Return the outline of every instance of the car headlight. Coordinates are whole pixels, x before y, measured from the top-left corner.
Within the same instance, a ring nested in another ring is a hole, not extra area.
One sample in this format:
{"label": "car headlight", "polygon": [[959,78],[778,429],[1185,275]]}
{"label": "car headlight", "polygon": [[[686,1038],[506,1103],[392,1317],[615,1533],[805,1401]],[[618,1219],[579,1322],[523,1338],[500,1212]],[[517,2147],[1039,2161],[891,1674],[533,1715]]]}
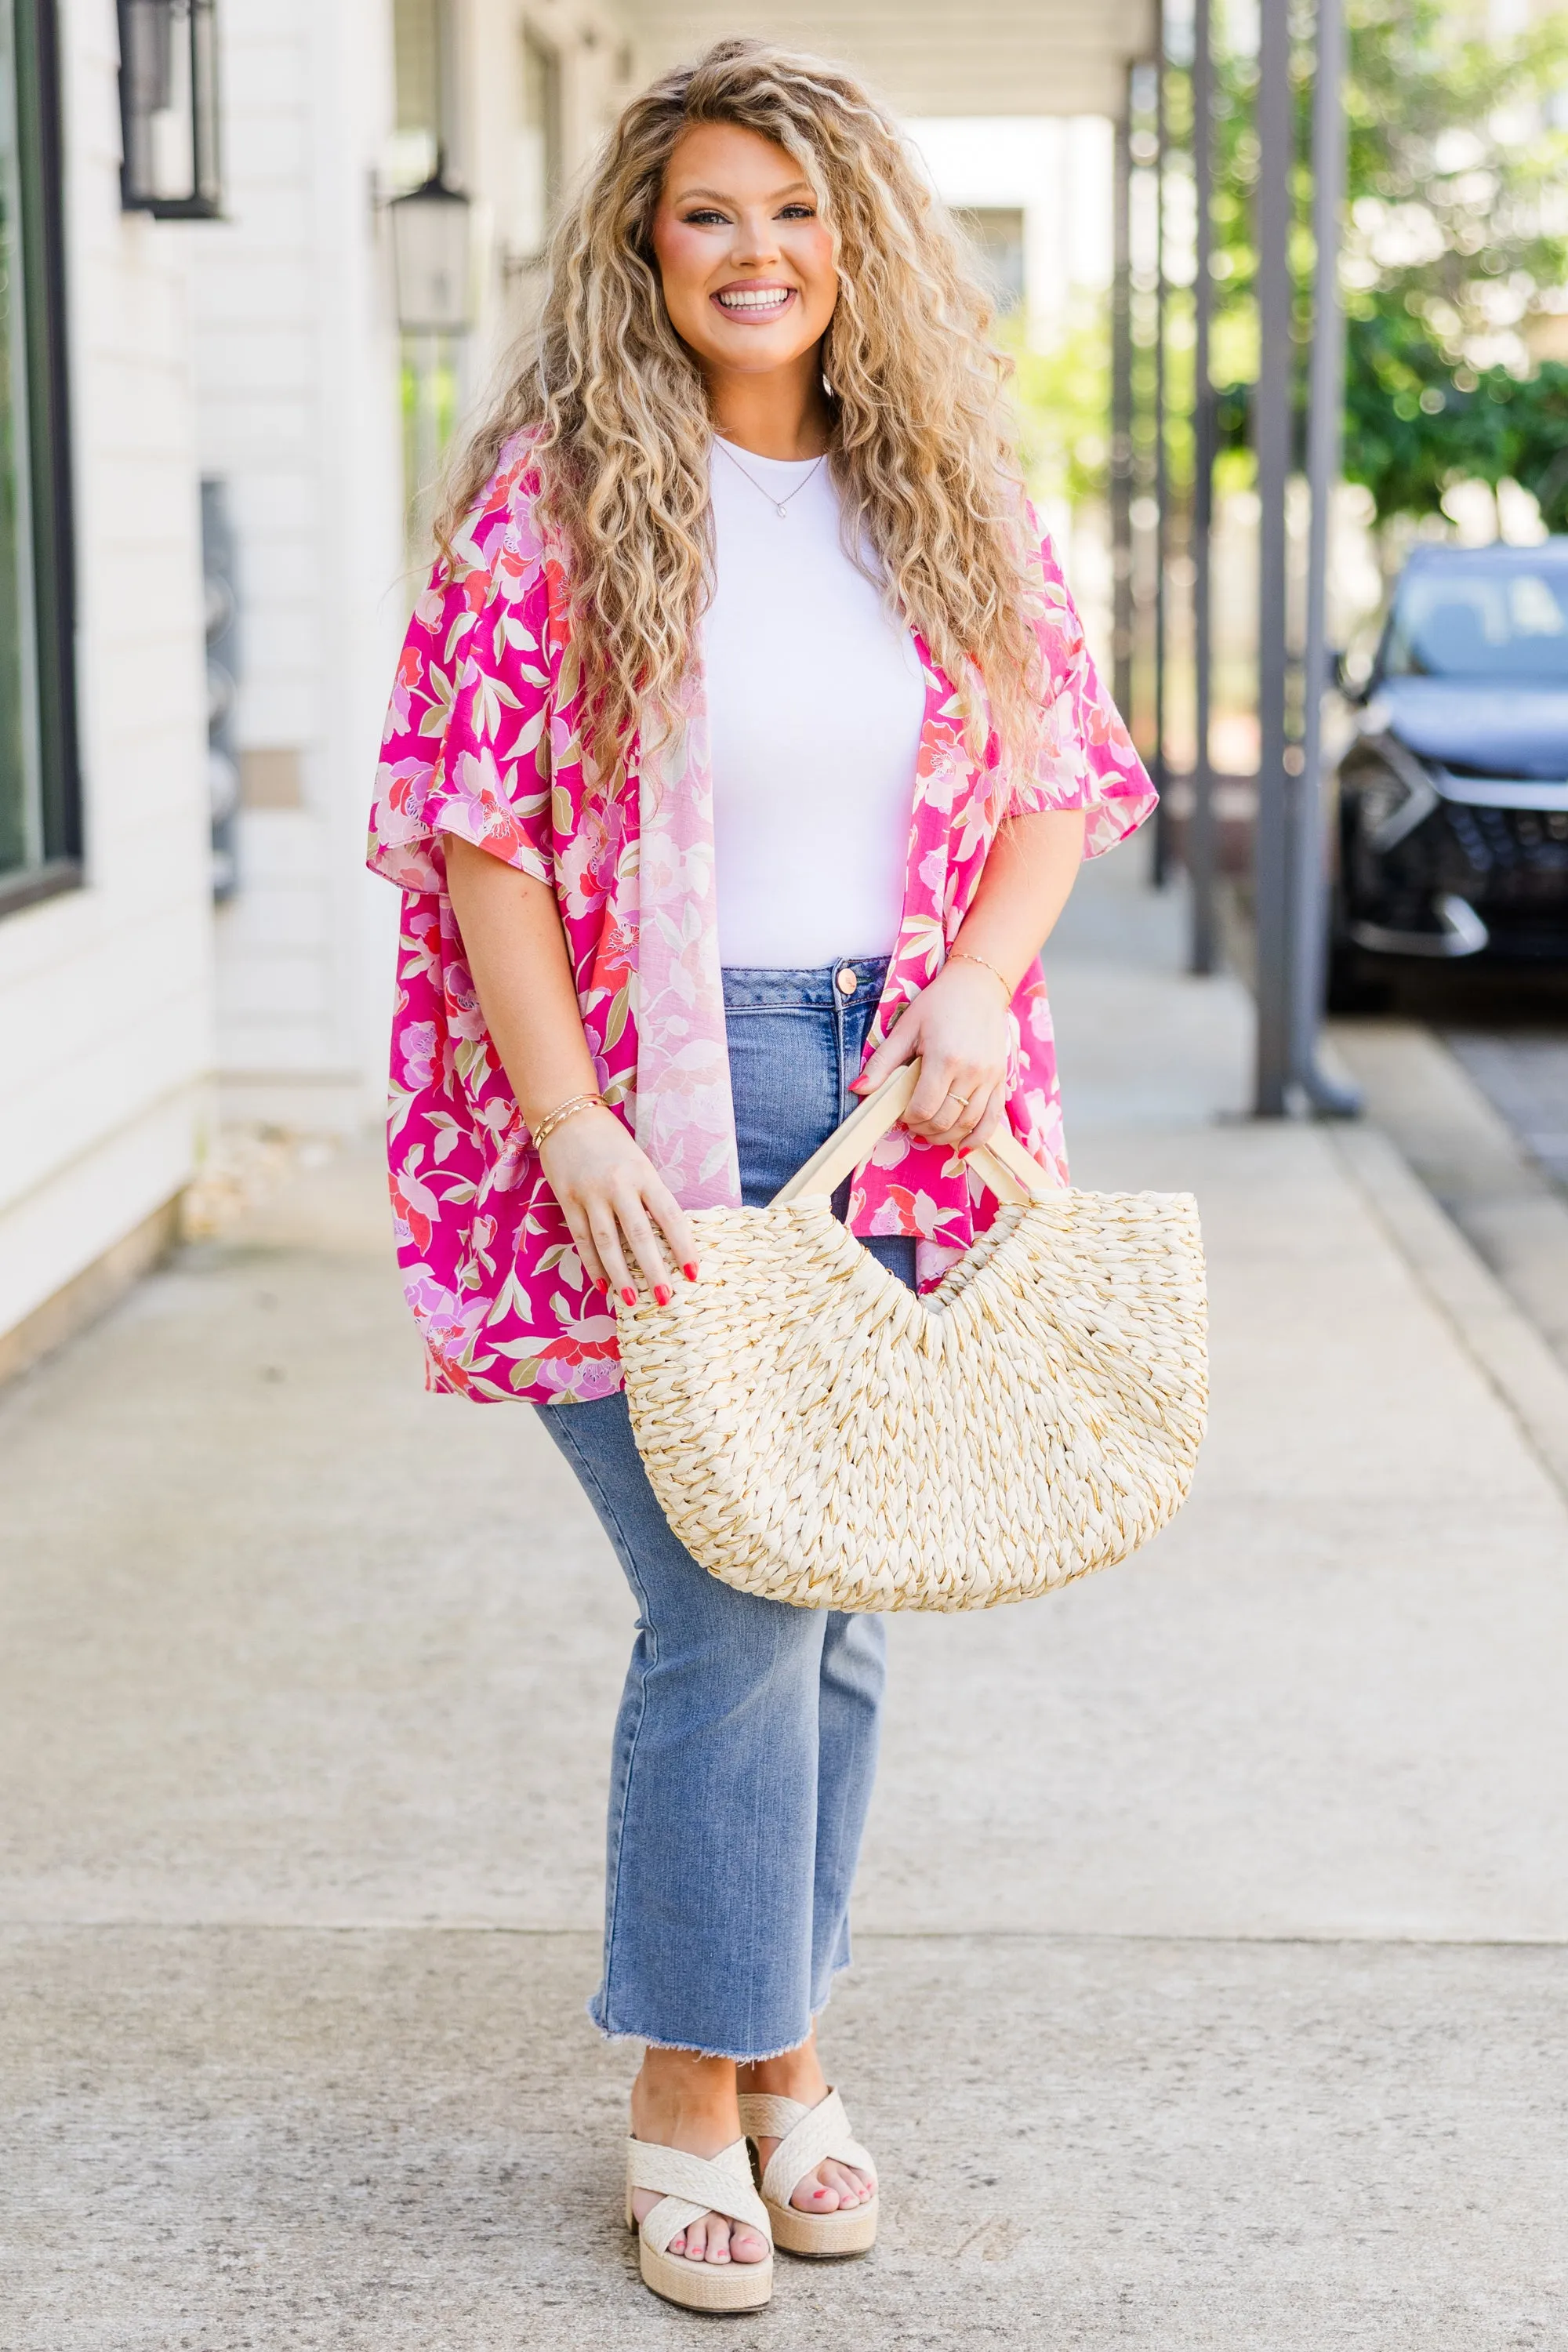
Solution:
{"label": "car headlight", "polygon": [[1392,847],[1415,827],[1437,804],[1438,795],[1422,763],[1396,739],[1385,735],[1373,742],[1363,741],[1352,749],[1341,770],[1341,787],[1356,814],[1368,846],[1380,851]]}

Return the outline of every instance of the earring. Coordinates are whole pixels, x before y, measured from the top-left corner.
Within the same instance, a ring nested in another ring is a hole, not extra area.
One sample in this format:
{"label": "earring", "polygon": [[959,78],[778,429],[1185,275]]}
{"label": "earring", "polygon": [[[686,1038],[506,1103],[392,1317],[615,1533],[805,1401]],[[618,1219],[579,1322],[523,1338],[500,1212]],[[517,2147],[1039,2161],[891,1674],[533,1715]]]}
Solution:
{"label": "earring", "polygon": [[831,400],[836,397],[833,387],[826,373],[823,371],[821,377],[821,387],[825,396]]}

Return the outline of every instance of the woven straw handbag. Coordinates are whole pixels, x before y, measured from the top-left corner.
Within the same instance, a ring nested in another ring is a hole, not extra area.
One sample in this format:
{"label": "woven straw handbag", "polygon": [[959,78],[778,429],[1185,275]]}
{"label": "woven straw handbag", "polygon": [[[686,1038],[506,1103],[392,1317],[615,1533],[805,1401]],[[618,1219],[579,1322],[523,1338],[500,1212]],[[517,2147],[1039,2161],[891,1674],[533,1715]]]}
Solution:
{"label": "woven straw handbag", "polygon": [[620,1347],[635,1436],[653,1489],[673,1529],[701,1566],[734,1588],[795,1605],[847,1611],[968,1610],[1027,1598],[1126,1557],[1166,1523],[1187,1496],[1205,1425],[1207,1394],[1205,1273],[1196,1205],[1191,1195],[1060,1191],[1010,1136],[971,1156],[1003,1204],[993,1223],[928,1297],[914,1296],[832,1216],[829,1196],[902,1114],[919,1074],[908,1065],[867,1099],[767,1208],[697,1212],[702,1277],[663,1307],[645,1303],[619,1317]]}

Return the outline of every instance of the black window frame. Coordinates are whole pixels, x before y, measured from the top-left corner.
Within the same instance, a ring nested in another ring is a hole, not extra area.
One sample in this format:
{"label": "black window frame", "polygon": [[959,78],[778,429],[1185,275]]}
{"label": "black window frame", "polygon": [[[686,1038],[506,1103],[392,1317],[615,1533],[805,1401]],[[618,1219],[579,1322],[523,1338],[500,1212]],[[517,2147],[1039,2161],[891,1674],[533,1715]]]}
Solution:
{"label": "black window frame", "polygon": [[63,154],[58,0],[10,0],[15,65],[23,295],[20,323],[24,339],[35,621],[42,860],[0,877],[0,916],[81,884],[84,875],[76,662],[76,568],[67,330]]}

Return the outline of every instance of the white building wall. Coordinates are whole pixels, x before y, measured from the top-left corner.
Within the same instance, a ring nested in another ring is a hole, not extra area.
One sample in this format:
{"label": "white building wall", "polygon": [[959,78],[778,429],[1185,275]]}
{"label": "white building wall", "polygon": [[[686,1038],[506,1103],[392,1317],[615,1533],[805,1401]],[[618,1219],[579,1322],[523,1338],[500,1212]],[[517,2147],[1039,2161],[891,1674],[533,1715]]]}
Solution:
{"label": "white building wall", "polygon": [[632,57],[625,16],[610,0],[470,0],[461,14],[452,162],[457,177],[475,199],[480,250],[479,295],[475,330],[463,358],[464,391],[472,407],[484,404],[536,300],[541,280],[536,271],[508,275],[508,258],[520,246],[516,151],[521,95],[521,45],[525,27],[556,58],[559,73],[563,193],[570,193],[631,89]]}
{"label": "white building wall", "polygon": [[[242,776],[237,894],[216,918],[219,1096],[225,1115],[300,1128],[349,1128],[380,1113],[384,1091],[396,899],[363,869],[364,822],[396,649],[414,590],[405,554],[399,361],[386,220],[371,197],[387,184],[395,112],[391,0],[225,0],[226,222],[207,234],[194,270],[202,470],[226,480],[237,533],[241,642],[237,730]],[[590,0],[476,0],[459,13],[454,173],[472,194],[483,281],[479,321],[464,359],[468,395],[482,399],[519,319],[501,270],[521,86],[520,36],[526,18],[560,55],[566,167],[574,170],[605,117],[618,52],[617,18]]]}
{"label": "white building wall", "polygon": [[65,0],[60,11],[69,352],[77,527],[79,651],[87,887],[0,919],[0,1025],[6,1041],[5,1118],[0,1124],[0,1335],[11,1329],[182,1191],[194,1169],[210,1064],[210,920],[199,512],[189,351],[187,270],[193,227],[121,215],[119,202],[120,135],[114,10],[100,0]]}
{"label": "white building wall", "polygon": [[195,267],[195,310],[202,470],[226,481],[237,542],[240,688],[236,723],[242,776],[237,894],[216,918],[218,1060],[225,1114],[310,1128],[356,1125],[383,1097],[395,898],[363,868],[364,824],[385,701],[410,593],[404,576],[398,358],[383,221],[373,198],[394,123],[390,7],[387,0],[227,0],[224,16],[226,222],[208,232]]}

